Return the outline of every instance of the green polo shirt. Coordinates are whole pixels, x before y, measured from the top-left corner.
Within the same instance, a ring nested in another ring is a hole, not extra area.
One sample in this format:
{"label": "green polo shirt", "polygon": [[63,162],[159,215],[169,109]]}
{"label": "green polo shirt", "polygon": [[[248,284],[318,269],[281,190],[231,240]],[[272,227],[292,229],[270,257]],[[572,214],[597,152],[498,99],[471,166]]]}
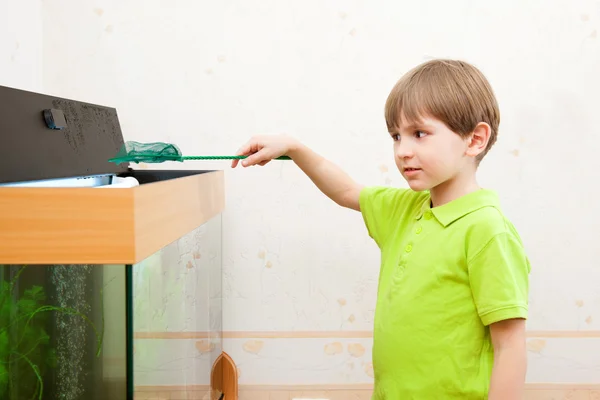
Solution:
{"label": "green polo shirt", "polygon": [[381,250],[381,261],[375,317],[373,346],[374,386],[373,400],[487,399],[493,362],[493,349],[489,328],[491,323],[512,318],[527,318],[530,265],[519,236],[513,225],[501,212],[497,195],[491,191],[482,189],[432,209],[429,193],[388,187],[366,187],[360,193],[360,208],[369,233]]}

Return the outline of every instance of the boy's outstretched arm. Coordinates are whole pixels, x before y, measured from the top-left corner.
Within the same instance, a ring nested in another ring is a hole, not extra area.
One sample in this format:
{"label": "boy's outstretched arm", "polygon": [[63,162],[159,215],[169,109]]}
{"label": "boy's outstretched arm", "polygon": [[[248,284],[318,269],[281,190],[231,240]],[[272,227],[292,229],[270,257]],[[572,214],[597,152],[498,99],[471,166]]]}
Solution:
{"label": "boy's outstretched arm", "polygon": [[490,385],[489,400],[513,400],[522,399],[526,374],[527,364],[527,359],[525,325],[525,319],[509,319],[503,321],[497,322],[490,325],[490,330],[494,351],[494,361]]}
{"label": "boy's outstretched arm", "polygon": [[[295,139],[284,135],[273,135],[271,136],[260,136],[254,137],[237,151],[237,155],[245,155],[249,157],[241,161],[242,166],[246,167],[254,165],[264,165],[273,159],[285,155],[289,156],[325,195],[341,206],[359,211],[359,197],[362,186],[358,184],[340,168],[301,143]],[[235,160],[231,163],[234,168],[238,165],[239,160]]]}

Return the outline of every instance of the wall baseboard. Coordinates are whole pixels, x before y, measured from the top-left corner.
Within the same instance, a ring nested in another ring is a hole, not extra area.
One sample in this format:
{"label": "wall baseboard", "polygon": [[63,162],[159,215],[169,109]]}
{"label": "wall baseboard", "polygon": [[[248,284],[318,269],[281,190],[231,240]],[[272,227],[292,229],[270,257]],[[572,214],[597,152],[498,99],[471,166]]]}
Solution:
{"label": "wall baseboard", "polygon": [[[370,400],[372,385],[368,384],[344,385],[239,385],[239,400],[292,400],[296,398],[310,398],[334,400]],[[563,383],[531,383],[526,385],[524,400],[600,400],[600,383],[579,384]],[[209,396],[209,385],[189,385],[185,386],[136,386],[135,400],[212,400]]]}
{"label": "wall baseboard", "polygon": [[210,400],[210,385],[163,385],[161,386],[138,386],[135,388],[134,397],[135,400]]}
{"label": "wall baseboard", "polygon": [[[328,338],[349,339],[372,338],[373,332],[368,330],[364,331],[344,330],[346,331],[225,331],[221,332],[207,331],[173,332],[144,332],[142,331],[134,332],[134,339],[161,339],[170,340],[193,339],[208,339],[212,338],[229,339],[303,339]],[[600,338],[600,330],[532,330],[526,332],[527,338],[560,338],[564,339],[573,338]]]}

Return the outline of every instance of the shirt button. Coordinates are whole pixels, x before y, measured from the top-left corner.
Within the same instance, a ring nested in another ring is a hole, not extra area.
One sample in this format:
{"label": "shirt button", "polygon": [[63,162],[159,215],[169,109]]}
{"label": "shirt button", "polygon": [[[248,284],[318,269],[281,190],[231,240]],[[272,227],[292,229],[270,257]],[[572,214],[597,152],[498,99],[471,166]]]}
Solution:
{"label": "shirt button", "polygon": [[424,218],[428,220],[432,218],[432,213],[429,211],[427,211],[424,216]]}
{"label": "shirt button", "polygon": [[411,246],[410,244],[406,246],[405,250],[407,253],[411,252],[412,248],[412,244]]}
{"label": "shirt button", "polygon": [[420,234],[422,231],[422,227],[420,226],[419,225],[416,229],[416,234]]}

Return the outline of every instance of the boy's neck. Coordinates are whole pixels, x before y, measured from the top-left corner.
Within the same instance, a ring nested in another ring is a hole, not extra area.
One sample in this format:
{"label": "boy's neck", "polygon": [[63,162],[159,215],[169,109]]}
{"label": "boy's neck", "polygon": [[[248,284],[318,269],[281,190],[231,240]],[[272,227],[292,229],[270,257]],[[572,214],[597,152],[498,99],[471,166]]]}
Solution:
{"label": "boy's neck", "polygon": [[475,173],[470,173],[466,174],[461,174],[453,178],[438,185],[430,190],[431,202],[432,202],[431,207],[437,207],[443,205],[468,194],[481,189],[476,180]]}

